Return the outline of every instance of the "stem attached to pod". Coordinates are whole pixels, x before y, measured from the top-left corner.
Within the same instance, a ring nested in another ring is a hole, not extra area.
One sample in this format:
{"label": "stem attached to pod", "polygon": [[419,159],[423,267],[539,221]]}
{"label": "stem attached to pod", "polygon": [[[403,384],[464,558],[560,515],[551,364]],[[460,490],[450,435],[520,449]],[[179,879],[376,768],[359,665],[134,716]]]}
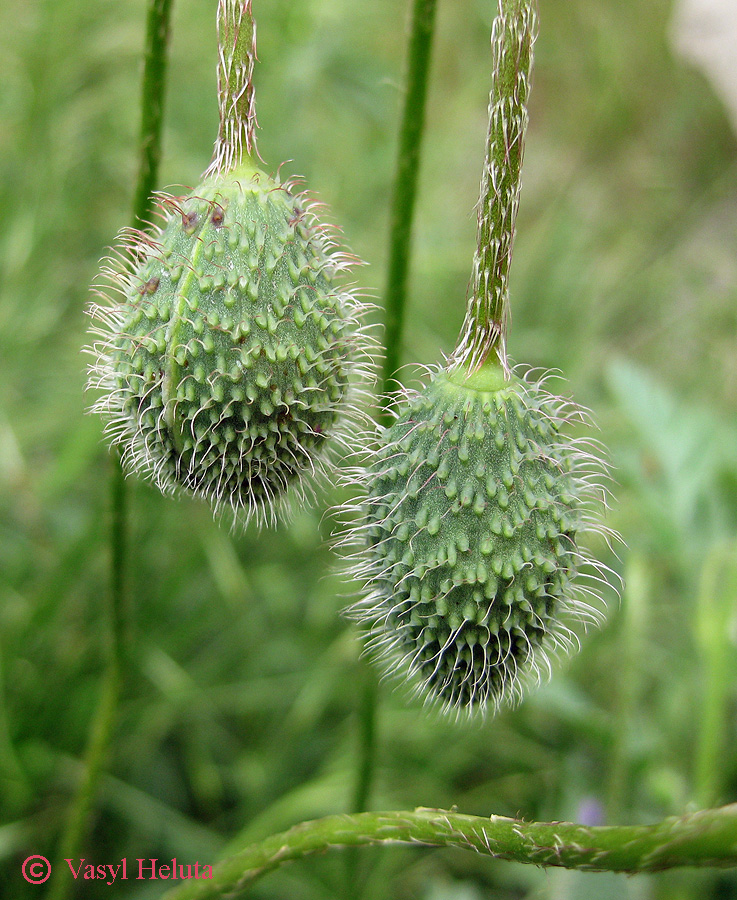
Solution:
{"label": "stem attached to pod", "polygon": [[489,127],[478,209],[477,247],[473,264],[471,290],[466,317],[459,342],[451,358],[452,365],[472,372],[488,362],[506,367],[506,336],[509,313],[508,281],[520,189],[520,176],[528,116],[527,109],[536,25],[536,14],[531,0],[499,0],[499,14],[494,23],[492,34],[493,80],[489,104]]}
{"label": "stem attached to pod", "polygon": [[257,126],[253,74],[256,57],[256,27],[252,12],[252,0],[219,0],[218,15],[218,87],[220,124],[212,161],[205,173],[205,177],[224,174],[257,157],[255,130]]}

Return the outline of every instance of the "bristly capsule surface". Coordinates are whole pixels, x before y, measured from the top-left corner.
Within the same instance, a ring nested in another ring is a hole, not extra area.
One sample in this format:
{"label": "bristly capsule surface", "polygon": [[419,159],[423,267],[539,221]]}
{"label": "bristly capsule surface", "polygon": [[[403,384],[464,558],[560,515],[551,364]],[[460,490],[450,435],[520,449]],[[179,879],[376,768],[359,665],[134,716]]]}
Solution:
{"label": "bristly capsule surface", "polygon": [[589,558],[584,548],[586,532],[606,531],[599,521],[605,468],[592,451],[593,442],[564,436],[564,425],[583,416],[577,408],[547,392],[543,385],[489,365],[469,377],[456,369],[437,371],[423,390],[406,395],[393,424],[385,430],[366,473],[366,497],[349,541],[356,546],[353,572],[366,585],[362,598],[348,611],[369,633],[368,649],[427,702],[452,713],[483,711],[518,701],[526,686],[550,671],[549,654],[576,646],[575,621],[596,622],[600,617],[604,567]]}
{"label": "bristly capsule surface", "polygon": [[120,448],[125,469],[148,476],[164,493],[183,491],[208,499],[217,514],[229,508],[236,522],[275,520],[275,509],[292,497],[302,498],[313,480],[330,468],[333,450],[356,420],[354,374],[367,365],[367,338],[362,323],[363,307],[351,291],[339,285],[341,274],[358,260],[336,249],[330,231],[318,222],[306,197],[249,164],[208,177],[189,197],[161,196],[162,223],[150,237],[138,232],[125,232],[117,260],[106,270],[108,290],[99,291],[105,302],[92,307],[91,314],[97,324],[89,386],[104,392],[92,409],[106,417],[109,440]]}

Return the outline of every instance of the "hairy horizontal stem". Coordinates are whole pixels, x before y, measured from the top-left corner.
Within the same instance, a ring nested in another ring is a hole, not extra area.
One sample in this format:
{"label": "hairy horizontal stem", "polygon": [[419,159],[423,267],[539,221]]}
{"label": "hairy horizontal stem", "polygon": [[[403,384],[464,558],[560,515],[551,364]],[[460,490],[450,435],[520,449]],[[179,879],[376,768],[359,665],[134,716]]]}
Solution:
{"label": "hairy horizontal stem", "polygon": [[214,867],[212,879],[192,880],[166,894],[165,900],[214,900],[225,895],[232,900],[245,896],[245,892],[257,879],[291,860],[337,848],[385,844],[416,844],[473,850],[491,857],[544,866],[555,866],[580,870],[634,873],[653,872],[676,867],[737,867],[737,803],[732,805],[669,818],[649,826],[586,826],[569,823],[531,823],[499,816],[485,818],[432,809],[331,816],[308,822],[248,847]]}

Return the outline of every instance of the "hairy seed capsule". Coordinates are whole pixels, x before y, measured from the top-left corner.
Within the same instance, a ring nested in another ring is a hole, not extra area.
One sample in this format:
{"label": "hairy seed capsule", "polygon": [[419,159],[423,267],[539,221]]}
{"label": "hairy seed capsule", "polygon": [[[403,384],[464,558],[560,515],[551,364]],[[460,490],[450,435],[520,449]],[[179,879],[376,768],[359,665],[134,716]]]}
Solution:
{"label": "hairy seed capsule", "polygon": [[360,528],[359,572],[367,582],[368,595],[353,608],[354,615],[371,630],[373,648],[414,685],[419,694],[449,710],[484,708],[519,699],[525,681],[537,679],[550,650],[576,640],[564,620],[596,615],[578,596],[576,578],[584,561],[577,543],[583,525],[587,483],[583,479],[583,454],[561,436],[561,402],[537,386],[489,367],[468,378],[439,371],[422,392],[411,396],[387,432],[368,474],[367,514]]}
{"label": "hairy seed capsule", "polygon": [[106,393],[94,408],[109,418],[108,432],[121,449],[127,468],[148,475],[165,493],[180,489],[208,499],[217,511],[230,506],[238,519],[273,517],[273,503],[291,488],[303,493],[306,478],[324,467],[326,446],[346,412],[351,368],[355,368],[361,341],[358,305],[351,293],[335,286],[337,273],[348,267],[349,258],[335,252],[301,197],[256,169],[243,168],[207,179],[188,198],[163,198],[164,224],[152,240],[137,234],[130,239],[133,263],[112,273],[123,302],[92,309],[92,315],[103,322],[89,382]]}

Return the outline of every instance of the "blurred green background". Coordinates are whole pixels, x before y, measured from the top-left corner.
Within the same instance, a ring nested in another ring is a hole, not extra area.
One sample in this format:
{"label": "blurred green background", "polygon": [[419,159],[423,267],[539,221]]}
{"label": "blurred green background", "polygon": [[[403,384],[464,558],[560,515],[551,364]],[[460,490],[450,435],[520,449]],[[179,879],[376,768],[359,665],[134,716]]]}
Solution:
{"label": "blurred green background", "polygon": [[[619,483],[609,521],[628,543],[615,566],[628,581],[621,603],[612,598],[607,625],[518,709],[474,727],[445,723],[382,684],[373,808],[450,807],[481,815],[641,823],[709,804],[737,801],[737,424],[737,145],[726,115],[706,80],[674,55],[668,42],[669,0],[542,0],[512,287],[511,355],[519,362],[562,369],[572,395],[594,410]],[[77,781],[104,658],[109,464],[98,420],[85,414],[85,307],[99,258],[128,219],[135,177],[145,0],[6,0],[0,7],[0,834],[0,893],[7,898],[39,898],[44,891],[21,880],[20,863],[30,852],[53,856],[63,816]],[[213,522],[203,504],[169,500],[131,479],[131,588],[135,637],[120,716],[85,857],[96,862],[155,857],[212,863],[231,839],[254,840],[305,819],[351,807],[363,665],[355,629],[339,615],[352,586],[338,575],[326,541],[337,523],[325,510],[341,498],[332,493],[317,510],[299,510],[292,527],[233,536]],[[369,262],[359,279],[381,301],[407,21],[405,0],[256,0],[260,61],[256,80],[260,151],[269,168],[300,175],[330,207],[351,248]],[[489,84],[491,0],[443,0],[439,7],[404,361],[434,363],[451,350],[461,321],[472,256]],[[361,852],[353,900],[521,900],[737,898],[736,873],[675,871],[638,878],[539,870],[462,853],[396,848]],[[176,0],[160,186],[194,185],[208,162],[216,130],[214,0]],[[336,854],[292,865],[264,880],[251,895],[266,900],[326,900],[346,895],[346,859]],[[84,884],[79,898],[156,898],[166,883]]]}

